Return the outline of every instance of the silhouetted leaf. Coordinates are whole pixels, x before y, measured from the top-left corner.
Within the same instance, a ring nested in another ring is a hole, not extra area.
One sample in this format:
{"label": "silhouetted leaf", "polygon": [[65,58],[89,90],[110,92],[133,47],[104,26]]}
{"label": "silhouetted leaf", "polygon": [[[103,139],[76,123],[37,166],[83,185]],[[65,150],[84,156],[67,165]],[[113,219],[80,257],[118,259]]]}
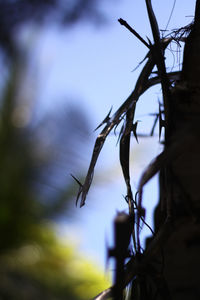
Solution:
{"label": "silhouetted leaf", "polygon": [[127,189],[127,195],[129,206],[129,210],[133,212],[133,206],[132,208],[133,203],[133,199],[130,181],[130,162],[129,164],[130,156],[130,141],[133,123],[133,120],[135,112],[135,107],[136,103],[127,111],[125,120],[124,129],[122,135],[120,139],[120,162],[122,170],[126,185]]}
{"label": "silhouetted leaf", "polygon": [[145,86],[155,64],[152,55],[149,55],[149,58],[142,71],[138,79],[133,91],[127,99],[120,107],[112,117],[107,118],[107,124],[97,138],[95,143],[93,152],[91,160],[87,174],[82,189],[78,195],[77,200],[81,197],[80,207],[84,206],[87,194],[89,190],[93,177],[95,165],[102,148],[106,139],[106,138],[113,128],[121,122],[123,114],[127,112],[131,107],[135,107],[137,101],[141,95],[145,90]]}
{"label": "silhouetted leaf", "polygon": [[137,131],[136,133],[138,122],[140,121],[136,121],[132,126],[132,130],[135,138],[137,142],[138,143],[139,143],[138,140]]}
{"label": "silhouetted leaf", "polygon": [[109,122],[110,118],[110,114],[112,110],[112,106],[104,120],[95,128],[95,131],[99,128],[104,124],[107,124]]}

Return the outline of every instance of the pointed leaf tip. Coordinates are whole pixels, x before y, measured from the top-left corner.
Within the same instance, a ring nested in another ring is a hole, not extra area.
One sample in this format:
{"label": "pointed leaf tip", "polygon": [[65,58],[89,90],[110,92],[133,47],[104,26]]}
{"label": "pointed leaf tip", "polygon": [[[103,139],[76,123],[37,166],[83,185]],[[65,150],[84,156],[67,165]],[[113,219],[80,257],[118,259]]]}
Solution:
{"label": "pointed leaf tip", "polygon": [[138,144],[139,144],[137,133],[137,128],[138,122],[140,122],[138,119],[132,126],[132,130],[135,138]]}
{"label": "pointed leaf tip", "polygon": [[76,199],[76,203],[75,201],[76,207],[77,207],[80,196],[82,194],[83,190],[83,185],[74,175],[70,174],[73,179],[78,183],[79,187],[78,193]]}
{"label": "pointed leaf tip", "polygon": [[113,107],[111,105],[111,107],[107,115],[101,123],[96,127],[94,131],[95,131],[103,125],[103,124],[108,123],[108,122],[110,119],[110,115]]}
{"label": "pointed leaf tip", "polygon": [[78,183],[78,185],[82,187],[83,186],[81,182],[72,174],[70,174],[73,179]]}
{"label": "pointed leaf tip", "polygon": [[152,46],[152,42],[151,41],[148,37],[148,36],[145,37],[147,38],[150,48]]}

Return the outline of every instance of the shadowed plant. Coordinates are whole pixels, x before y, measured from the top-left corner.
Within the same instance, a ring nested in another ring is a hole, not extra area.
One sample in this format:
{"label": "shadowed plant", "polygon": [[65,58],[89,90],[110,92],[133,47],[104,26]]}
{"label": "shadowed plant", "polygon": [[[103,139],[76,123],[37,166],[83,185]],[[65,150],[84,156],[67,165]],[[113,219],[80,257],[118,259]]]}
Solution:
{"label": "shadowed plant", "polygon": [[[172,32],[161,37],[157,21],[152,7],[151,0],[145,0],[146,6],[153,37],[153,42],[149,40],[145,41],[126,21],[120,18],[119,23],[126,28],[147,47],[148,52],[141,64],[144,64],[134,88],[130,95],[114,114],[109,113],[97,128],[105,126],[96,139],[89,168],[84,182],[79,184],[79,190],[76,201],[76,205],[80,200],[80,207],[85,205],[88,192],[92,183],[96,163],[103,146],[109,134],[121,125],[119,136],[119,158],[126,186],[126,201],[128,205],[130,222],[128,232],[131,228],[132,241],[131,246],[131,257],[125,267],[121,267],[127,256],[120,256],[120,250],[124,241],[124,233],[121,234],[121,241],[118,236],[115,250],[112,254],[116,260],[116,274],[120,274],[121,281],[117,275],[113,286],[99,295],[95,299],[106,299],[111,297],[115,300],[122,300],[125,287],[129,286],[128,299],[172,299],[183,299],[175,296],[178,288],[181,295],[185,283],[181,285],[180,273],[173,281],[173,265],[170,260],[175,257],[178,262],[178,252],[188,261],[190,256],[184,252],[183,248],[179,249],[169,243],[174,236],[178,239],[178,229],[183,231],[191,224],[191,231],[200,231],[199,226],[190,223],[199,218],[199,188],[198,179],[200,174],[199,139],[199,120],[200,115],[199,98],[200,76],[199,62],[200,58],[198,50],[200,46],[198,36],[200,29],[200,1],[197,1],[194,22]],[[131,185],[130,170],[130,142],[132,135],[138,143],[140,135],[137,131],[137,120],[135,116],[136,108],[142,94],[153,86],[158,84],[161,86],[162,96],[150,135],[153,135],[157,122],[159,126],[159,141],[162,137],[163,150],[144,171],[139,181],[137,194],[133,196]],[[152,229],[152,237],[148,239],[146,248],[142,249],[140,241],[141,224],[145,222],[145,210],[142,205],[143,193],[143,188],[157,173],[160,177],[160,201],[155,212],[155,233]],[[165,64],[165,49],[171,49],[174,43],[179,47],[185,43],[182,69],[167,72],[168,69]],[[169,266],[163,265],[166,258],[169,262]],[[200,283],[196,283],[195,287],[197,290]],[[191,270],[195,267],[195,258]],[[121,271],[117,269],[120,265]],[[164,252],[164,248],[169,249]]]}

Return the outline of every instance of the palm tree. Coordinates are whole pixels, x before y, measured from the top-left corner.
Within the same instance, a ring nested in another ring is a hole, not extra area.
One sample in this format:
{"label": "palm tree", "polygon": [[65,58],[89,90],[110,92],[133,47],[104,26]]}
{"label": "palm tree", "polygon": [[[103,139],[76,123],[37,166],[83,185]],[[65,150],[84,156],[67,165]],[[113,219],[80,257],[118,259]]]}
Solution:
{"label": "palm tree", "polygon": [[[111,111],[100,125],[105,125],[96,141],[88,172],[84,183],[80,185],[77,201],[80,197],[80,206],[84,206],[93,177],[95,165],[106,138],[110,132],[123,122],[119,136],[120,146],[120,161],[127,188],[126,200],[129,208],[129,217],[120,219],[119,223],[125,223],[124,228],[118,229],[118,218],[115,222],[116,232],[115,236],[116,242],[115,249],[109,252],[116,260],[116,278],[113,286],[99,295],[94,299],[106,299],[110,296],[117,300],[122,300],[122,290],[129,285],[128,299],[200,299],[200,282],[199,275],[200,261],[199,257],[200,243],[200,227],[199,223],[200,209],[200,194],[199,190],[200,166],[200,129],[199,125],[200,109],[200,29],[200,0],[196,1],[195,17],[192,23],[169,34],[165,38],[160,38],[159,28],[150,0],[146,0],[146,5],[151,26],[154,42],[146,41],[132,28],[123,19],[119,19],[120,24],[124,26],[142,42],[148,48],[147,61],[136,83],[135,88],[128,98],[111,117]],[[140,96],[149,88],[157,83],[161,84],[163,99],[159,106],[159,111],[154,122],[159,121],[160,135],[162,127],[164,128],[163,152],[145,169],[139,183],[138,193],[133,197],[130,180],[129,165],[130,140],[132,132],[137,140],[137,122],[134,121],[135,109]],[[140,246],[140,225],[145,222],[145,212],[142,206],[143,187],[155,174],[159,174],[160,181],[160,198],[154,214],[155,227],[151,238],[147,239],[145,250]],[[178,44],[185,43],[182,70],[167,73],[165,63],[164,51],[173,40]],[[132,255],[124,269],[118,270],[127,256],[127,238],[124,233],[128,231],[132,237]],[[151,72],[156,65],[156,72]],[[124,278],[119,279],[118,275]]]}

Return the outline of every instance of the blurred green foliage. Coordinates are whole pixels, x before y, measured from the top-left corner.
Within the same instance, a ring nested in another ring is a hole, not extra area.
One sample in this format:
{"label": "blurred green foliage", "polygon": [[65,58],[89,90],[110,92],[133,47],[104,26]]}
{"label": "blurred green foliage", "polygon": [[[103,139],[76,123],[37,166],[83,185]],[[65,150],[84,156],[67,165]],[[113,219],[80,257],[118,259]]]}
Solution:
{"label": "blurred green foliage", "polygon": [[[69,167],[73,160],[71,148],[78,148],[81,152],[80,141],[82,136],[85,144],[88,129],[88,125],[82,112],[75,109],[68,114],[71,118],[62,118],[58,113],[57,117],[44,119],[36,122],[33,116],[34,99],[30,88],[27,93],[23,92],[32,81],[27,81],[26,62],[27,57],[21,48],[15,44],[14,36],[21,26],[27,23],[33,7],[37,13],[30,21],[37,21],[40,11],[42,18],[47,11],[44,5],[40,6],[38,1],[0,1],[0,53],[2,73],[7,75],[1,77],[0,85],[0,198],[0,299],[23,300],[50,299],[69,299],[73,300],[89,299],[108,286],[108,281],[99,269],[78,253],[78,249],[67,243],[62,243],[56,235],[52,222],[58,216],[67,213],[72,196],[77,192],[76,182],[66,182],[63,186],[63,179],[59,174],[58,162]],[[73,13],[66,10],[65,18],[70,22],[75,22],[80,18],[74,13],[78,12],[81,16],[91,1],[77,1],[78,9],[73,6]],[[53,122],[58,124],[55,133],[48,124]],[[53,181],[58,181],[58,187],[50,188]],[[58,1],[48,1],[49,6],[60,3]],[[60,150],[67,153],[66,157],[58,154]],[[77,124],[72,124],[75,119]]]}
{"label": "blurred green foliage", "polygon": [[84,299],[90,299],[100,292],[104,288],[108,287],[109,282],[102,273],[100,269],[87,260],[78,253],[77,249],[58,240],[49,225],[47,226],[44,225],[33,228],[37,233],[39,238],[38,242],[27,243],[16,249],[11,250],[0,256],[0,272],[1,276],[0,287],[0,296],[4,299],[60,299]]}
{"label": "blurred green foliage", "polygon": [[[26,102],[22,103],[18,96],[20,85],[20,62],[16,60],[9,72],[2,94],[0,116],[0,181],[1,185],[0,192],[0,273],[0,298],[5,299],[80,299],[89,299],[103,289],[108,283],[98,268],[78,254],[78,250],[67,244],[63,244],[57,237],[51,224],[51,220],[55,213],[62,214],[64,206],[66,215],[66,205],[75,191],[72,183],[63,190],[56,193],[48,202],[48,195],[44,202],[44,191],[36,187],[38,182],[47,175],[50,165],[54,171],[55,157],[51,154],[53,144],[47,153],[42,147],[45,141],[38,138],[37,132],[41,127],[31,127],[31,121],[27,122],[25,109],[30,105],[30,99],[26,98]],[[62,132],[65,136],[67,146],[67,139],[66,130]]]}

